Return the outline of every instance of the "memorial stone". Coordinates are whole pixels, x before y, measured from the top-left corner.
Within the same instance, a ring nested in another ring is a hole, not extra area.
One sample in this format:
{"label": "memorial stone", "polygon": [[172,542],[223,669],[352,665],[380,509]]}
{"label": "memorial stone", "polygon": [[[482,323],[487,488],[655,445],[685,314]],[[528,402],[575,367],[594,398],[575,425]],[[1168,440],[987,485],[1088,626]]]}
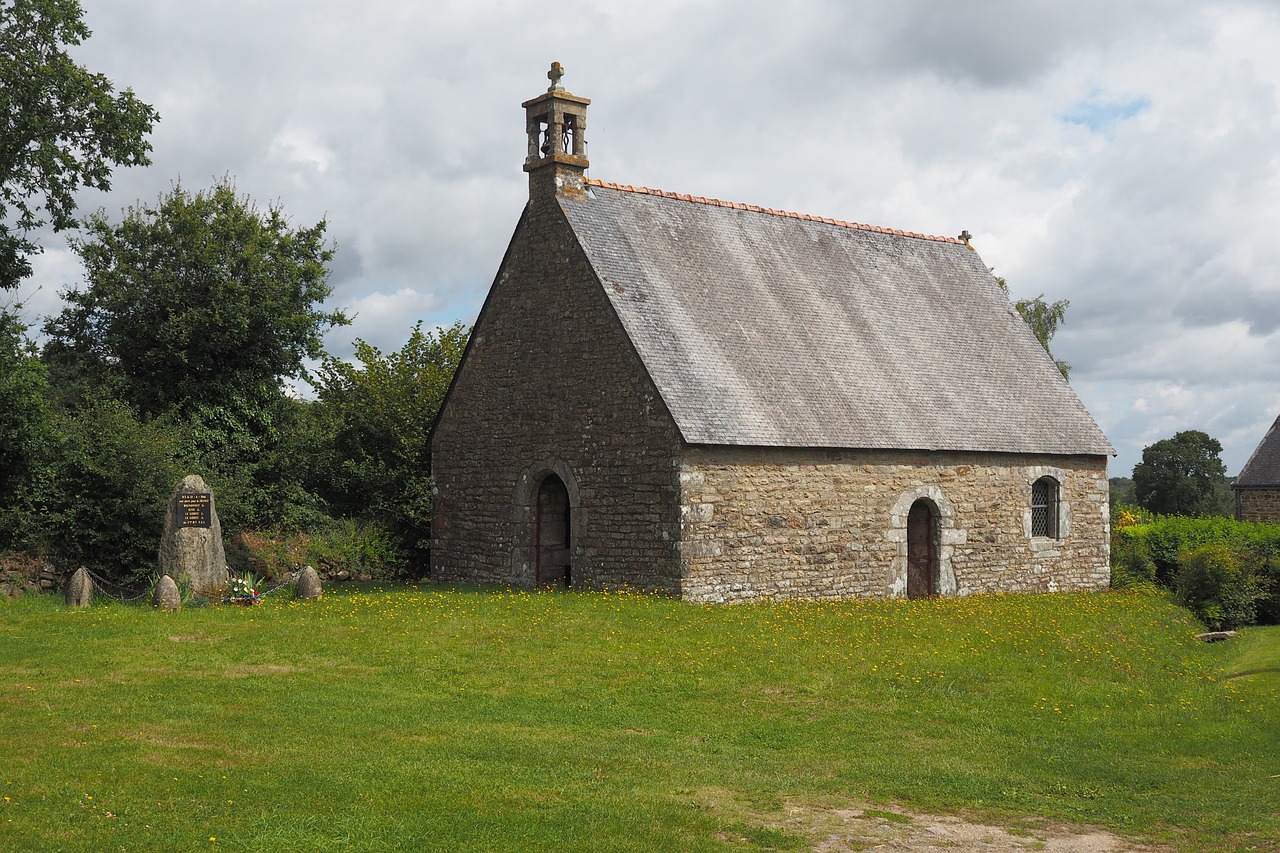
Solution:
{"label": "memorial stone", "polygon": [[163,611],[177,611],[181,609],[181,597],[176,582],[167,574],[160,578],[156,585],[152,599],[153,606]]}
{"label": "memorial stone", "polygon": [[184,577],[188,578],[194,591],[204,594],[214,593],[228,582],[228,574],[222,534],[212,490],[198,475],[189,475],[178,484],[169,502],[159,554],[159,571],[173,579]]}
{"label": "memorial stone", "polygon": [[67,606],[74,607],[89,607],[92,603],[93,585],[86,568],[80,567],[73,574],[67,582],[65,593]]}

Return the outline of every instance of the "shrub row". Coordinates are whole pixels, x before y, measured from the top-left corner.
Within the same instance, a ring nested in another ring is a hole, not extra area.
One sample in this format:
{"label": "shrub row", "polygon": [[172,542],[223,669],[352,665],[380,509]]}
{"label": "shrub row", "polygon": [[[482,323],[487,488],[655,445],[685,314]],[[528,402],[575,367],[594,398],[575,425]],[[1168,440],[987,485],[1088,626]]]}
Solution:
{"label": "shrub row", "polygon": [[405,550],[397,536],[380,522],[352,519],[338,519],[310,532],[273,530],[261,531],[243,531],[234,538],[227,555],[232,568],[237,571],[250,571],[257,575],[278,581],[310,564],[323,576],[332,577],[345,570],[352,579],[387,580],[406,576],[410,569]]}
{"label": "shrub row", "polygon": [[1226,629],[1259,622],[1269,624],[1280,623],[1280,525],[1239,522],[1229,518],[1145,517],[1120,509],[1112,540],[1112,585],[1120,588],[1153,583],[1170,589],[1210,628]]}

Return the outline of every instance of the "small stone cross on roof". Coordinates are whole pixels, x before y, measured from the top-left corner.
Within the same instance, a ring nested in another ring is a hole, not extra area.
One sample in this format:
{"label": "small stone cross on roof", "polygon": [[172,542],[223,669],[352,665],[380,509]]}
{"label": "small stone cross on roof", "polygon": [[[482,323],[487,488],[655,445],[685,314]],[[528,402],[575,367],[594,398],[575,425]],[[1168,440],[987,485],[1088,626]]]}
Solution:
{"label": "small stone cross on roof", "polygon": [[547,92],[562,91],[563,87],[560,81],[564,74],[563,66],[558,62],[553,62],[547,76],[552,83]]}

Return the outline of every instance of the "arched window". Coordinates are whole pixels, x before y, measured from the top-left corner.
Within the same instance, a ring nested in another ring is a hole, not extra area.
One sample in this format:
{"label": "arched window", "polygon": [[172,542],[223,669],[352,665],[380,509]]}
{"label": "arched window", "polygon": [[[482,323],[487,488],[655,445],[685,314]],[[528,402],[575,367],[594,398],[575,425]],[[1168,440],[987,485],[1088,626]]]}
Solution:
{"label": "arched window", "polygon": [[1032,483],[1032,503],[1031,534],[1036,537],[1059,538],[1059,483],[1051,477],[1045,476]]}

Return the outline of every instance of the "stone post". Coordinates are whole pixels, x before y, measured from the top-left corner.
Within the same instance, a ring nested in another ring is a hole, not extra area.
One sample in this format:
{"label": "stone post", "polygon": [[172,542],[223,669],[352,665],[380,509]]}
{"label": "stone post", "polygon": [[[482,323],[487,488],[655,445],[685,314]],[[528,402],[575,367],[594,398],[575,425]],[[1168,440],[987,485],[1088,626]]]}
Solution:
{"label": "stone post", "polygon": [[318,599],[322,596],[321,583],[316,570],[308,564],[299,575],[296,588],[296,598],[305,600]]}
{"label": "stone post", "polygon": [[181,598],[179,590],[174,580],[167,574],[159,579],[153,592],[152,605],[162,611],[177,611],[181,609]]}
{"label": "stone post", "polygon": [[82,566],[76,570],[67,582],[65,593],[67,607],[88,607],[92,604],[93,585],[85,567]]}
{"label": "stone post", "polygon": [[172,579],[188,577],[195,592],[209,594],[224,586],[229,581],[221,529],[211,488],[198,475],[189,475],[178,484],[169,502],[158,558],[160,572]]}

